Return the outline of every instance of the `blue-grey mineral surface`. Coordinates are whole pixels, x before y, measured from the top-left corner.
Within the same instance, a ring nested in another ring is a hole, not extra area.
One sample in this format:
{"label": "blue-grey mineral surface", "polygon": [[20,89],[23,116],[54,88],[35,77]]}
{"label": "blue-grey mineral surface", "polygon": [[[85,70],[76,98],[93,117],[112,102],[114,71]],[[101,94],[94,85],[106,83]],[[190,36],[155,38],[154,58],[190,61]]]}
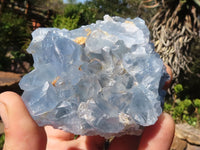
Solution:
{"label": "blue-grey mineral surface", "polygon": [[24,76],[20,82],[20,86],[24,91],[22,97],[32,117],[40,126],[51,125],[56,128],[79,135],[99,135],[108,138],[112,136],[119,136],[125,134],[129,134],[140,135],[144,126],[148,126],[154,124],[162,112],[162,105],[165,93],[162,89],[167,76],[163,63],[159,56],[154,50],[153,46],[149,39],[150,35],[149,31],[143,20],[139,18],[131,19],[125,19],[118,17],[112,17],[105,15],[103,21],[98,21],[94,24],[83,26],[75,30],[69,31],[65,29],[49,28],[39,28],[32,33],[33,39],[27,51],[33,55],[34,63],[34,70]]}

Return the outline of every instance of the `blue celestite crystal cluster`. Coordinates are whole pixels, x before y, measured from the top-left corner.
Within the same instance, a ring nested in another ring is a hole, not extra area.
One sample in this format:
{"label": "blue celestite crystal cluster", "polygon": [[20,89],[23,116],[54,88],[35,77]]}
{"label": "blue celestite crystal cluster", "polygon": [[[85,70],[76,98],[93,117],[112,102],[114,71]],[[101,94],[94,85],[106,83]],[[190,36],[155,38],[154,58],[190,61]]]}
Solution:
{"label": "blue celestite crystal cluster", "polygon": [[70,31],[64,29],[62,30],[54,28],[40,28],[32,33],[33,39],[27,51],[33,55],[35,69],[23,77],[20,82],[20,86],[24,91],[22,97],[32,117],[40,126],[49,125],[79,135],[100,135],[108,138],[112,136],[119,136],[125,134],[129,134],[140,135],[144,126],[148,126],[154,124],[162,111],[162,105],[165,93],[162,89],[167,76],[164,65],[158,54],[154,52],[154,48],[152,44],[149,40],[150,33],[143,20],[139,18],[131,19],[125,19],[118,17],[112,17],[105,15],[103,21],[98,21],[94,24],[83,26],[78,29]]}

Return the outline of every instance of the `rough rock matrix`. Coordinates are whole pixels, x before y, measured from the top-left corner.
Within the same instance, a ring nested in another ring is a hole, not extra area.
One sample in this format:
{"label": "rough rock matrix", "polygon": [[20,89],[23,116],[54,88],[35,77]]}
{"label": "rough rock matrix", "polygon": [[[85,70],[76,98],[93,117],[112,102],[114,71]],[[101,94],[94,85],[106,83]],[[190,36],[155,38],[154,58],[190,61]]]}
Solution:
{"label": "rough rock matrix", "polygon": [[154,48],[152,44],[149,40],[150,33],[143,20],[139,18],[131,19],[125,19],[118,17],[112,17],[105,15],[103,21],[97,21],[96,24],[87,25],[75,30],[69,31],[65,29],[62,30],[54,28],[40,28],[32,33],[33,39],[27,51],[33,55],[35,70],[24,76],[20,82],[20,86],[24,91],[22,97],[32,117],[40,126],[49,125],[79,135],[100,135],[108,138],[112,136],[119,136],[125,134],[129,134],[140,135],[144,126],[148,126],[154,124],[159,116],[162,112],[162,105],[165,93],[162,89],[167,76],[164,65],[158,54],[154,52]]}

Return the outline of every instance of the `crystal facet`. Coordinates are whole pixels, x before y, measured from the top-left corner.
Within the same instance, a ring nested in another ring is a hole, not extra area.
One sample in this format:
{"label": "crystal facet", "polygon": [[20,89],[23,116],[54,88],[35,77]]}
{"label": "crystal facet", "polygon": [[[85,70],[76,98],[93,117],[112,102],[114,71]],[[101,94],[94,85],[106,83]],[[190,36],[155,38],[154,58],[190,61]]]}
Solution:
{"label": "crystal facet", "polygon": [[24,76],[20,82],[20,86],[24,91],[22,97],[32,117],[40,126],[51,125],[57,128],[80,135],[100,135],[108,138],[112,136],[119,136],[125,134],[129,134],[140,135],[144,126],[148,126],[154,124],[162,111],[162,106],[165,93],[162,88],[168,76],[166,72],[163,63],[158,54],[154,52],[154,48],[152,44],[149,40],[149,32],[143,20],[139,18],[131,19],[125,19],[118,17],[112,17],[105,15],[103,21],[98,21],[94,24],[83,26],[75,30],[69,31],[65,29],[47,28],[39,28],[32,33],[33,39],[27,51],[33,55],[34,63],[34,70]]}

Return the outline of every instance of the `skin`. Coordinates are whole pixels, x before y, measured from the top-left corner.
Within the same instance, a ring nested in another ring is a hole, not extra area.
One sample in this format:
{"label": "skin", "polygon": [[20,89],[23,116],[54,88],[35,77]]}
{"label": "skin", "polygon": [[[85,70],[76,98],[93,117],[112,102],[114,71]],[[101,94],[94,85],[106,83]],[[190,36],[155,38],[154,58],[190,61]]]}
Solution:
{"label": "skin", "polygon": [[[52,128],[51,126],[39,127],[31,117],[22,100],[20,96],[15,93],[11,92],[5,92],[0,95],[0,114],[5,126],[5,142],[3,150],[102,150],[105,142],[105,138],[98,136],[81,136],[74,140],[74,135],[57,129]],[[173,139],[174,133],[174,122],[172,118],[167,113],[162,113],[157,122],[153,125],[145,128],[143,134],[140,136],[134,136],[126,135],[119,137],[113,139],[109,146],[109,150],[150,150],[168,150],[170,147]],[[164,89],[168,89],[171,79],[165,83]],[[170,68],[166,67],[167,72],[172,76]]]}

